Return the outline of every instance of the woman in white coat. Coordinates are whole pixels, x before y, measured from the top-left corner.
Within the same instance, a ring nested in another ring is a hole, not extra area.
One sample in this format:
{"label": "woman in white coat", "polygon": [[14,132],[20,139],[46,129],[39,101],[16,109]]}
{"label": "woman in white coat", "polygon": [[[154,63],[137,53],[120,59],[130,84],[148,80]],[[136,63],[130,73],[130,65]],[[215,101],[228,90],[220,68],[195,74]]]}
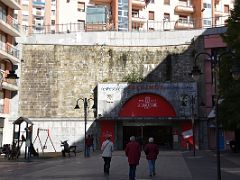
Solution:
{"label": "woman in white coat", "polygon": [[113,142],[111,141],[111,137],[112,136],[108,135],[107,134],[106,139],[102,144],[101,149],[102,153],[102,157],[104,160],[104,174],[108,176],[109,174],[110,164],[112,156],[113,149],[114,151]]}

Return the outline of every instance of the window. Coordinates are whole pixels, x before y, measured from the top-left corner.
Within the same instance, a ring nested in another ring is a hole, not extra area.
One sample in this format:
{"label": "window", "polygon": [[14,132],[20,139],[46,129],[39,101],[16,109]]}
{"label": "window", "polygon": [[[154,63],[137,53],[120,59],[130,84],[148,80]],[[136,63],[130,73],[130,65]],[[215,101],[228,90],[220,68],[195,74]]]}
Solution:
{"label": "window", "polygon": [[170,5],[170,0],[164,0],[164,5]]}
{"label": "window", "polygon": [[139,10],[132,10],[132,17],[139,17]]}
{"label": "window", "polygon": [[57,15],[56,14],[55,10],[51,10],[52,17],[53,16]]}
{"label": "window", "polygon": [[149,20],[154,20],[154,11],[149,11]]}
{"label": "window", "polygon": [[23,15],[22,18],[23,21],[28,21],[29,17],[28,15]]}
{"label": "window", "polygon": [[168,13],[164,13],[164,20],[166,21],[170,21],[170,14]]}
{"label": "window", "polygon": [[211,8],[211,4],[207,3],[203,3],[203,7],[206,8]]}
{"label": "window", "polygon": [[83,2],[78,2],[78,11],[83,12],[85,12],[85,3]]}
{"label": "window", "polygon": [[0,16],[2,20],[6,22],[7,18],[7,13],[6,6],[1,6],[1,3],[0,6]]}
{"label": "window", "polygon": [[204,25],[206,25],[210,26],[211,25],[211,21],[209,20],[204,20]]}
{"label": "window", "polygon": [[83,20],[78,20],[78,24],[77,27],[78,31],[84,31],[85,29],[85,21]]}
{"label": "window", "polygon": [[51,25],[55,25],[55,20],[51,20]]}
{"label": "window", "polygon": [[229,13],[229,5],[224,5],[224,13]]}

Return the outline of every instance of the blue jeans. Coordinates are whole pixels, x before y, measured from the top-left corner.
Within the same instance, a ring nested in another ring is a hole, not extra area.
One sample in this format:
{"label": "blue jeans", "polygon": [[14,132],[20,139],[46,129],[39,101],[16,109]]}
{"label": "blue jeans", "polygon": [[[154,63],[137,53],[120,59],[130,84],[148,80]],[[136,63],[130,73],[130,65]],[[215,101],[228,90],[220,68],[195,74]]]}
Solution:
{"label": "blue jeans", "polygon": [[136,172],[136,165],[129,165],[129,180],[135,180]]}
{"label": "blue jeans", "polygon": [[86,157],[90,157],[90,147],[86,147],[85,157],[86,155]]}
{"label": "blue jeans", "polygon": [[155,160],[148,160],[149,174],[149,175],[153,176],[151,175],[155,175]]}

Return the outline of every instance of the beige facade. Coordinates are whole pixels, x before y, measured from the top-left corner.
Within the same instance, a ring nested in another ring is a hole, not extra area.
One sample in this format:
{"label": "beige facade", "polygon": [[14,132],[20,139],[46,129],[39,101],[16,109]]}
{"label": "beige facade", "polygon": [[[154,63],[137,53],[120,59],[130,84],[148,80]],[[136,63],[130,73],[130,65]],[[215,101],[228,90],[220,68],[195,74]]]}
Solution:
{"label": "beige facade", "polygon": [[[233,7],[234,0],[166,0],[162,1],[154,0],[125,0],[121,1],[115,0],[32,0],[22,0],[22,10],[19,15],[25,28],[27,33],[57,33],[79,31],[94,31],[115,30],[119,31],[124,30],[130,31],[134,30],[139,31],[174,30],[200,28],[207,28],[219,26],[224,26],[229,15],[230,11]],[[100,8],[105,9],[105,16],[99,13]],[[96,10],[90,11],[91,7],[97,7]],[[125,1],[124,10],[122,5]]]}
{"label": "beige facade", "polygon": [[15,37],[21,36],[21,33],[19,23],[14,17],[14,10],[20,10],[21,7],[18,0],[1,0],[0,3],[0,82],[0,112],[0,148],[5,143],[7,138],[4,134],[8,131],[7,127],[8,121],[16,116],[17,112],[17,105],[16,101],[17,97],[18,87],[17,81],[14,79],[6,79],[7,74],[10,72],[8,71],[17,70],[20,62],[19,55],[19,51],[16,45],[15,41]]}

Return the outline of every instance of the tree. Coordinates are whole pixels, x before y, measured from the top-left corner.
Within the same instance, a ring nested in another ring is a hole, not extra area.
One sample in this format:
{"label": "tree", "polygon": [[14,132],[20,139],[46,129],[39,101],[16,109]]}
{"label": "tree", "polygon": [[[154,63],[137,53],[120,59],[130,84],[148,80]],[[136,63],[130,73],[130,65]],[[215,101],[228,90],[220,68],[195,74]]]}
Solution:
{"label": "tree", "polygon": [[[230,12],[231,14],[227,21],[227,30],[223,37],[224,42],[226,42],[228,47],[235,53],[233,57],[228,56],[228,57],[222,59],[221,63],[220,74],[220,82],[219,86],[220,90],[220,93],[224,100],[222,102],[219,106],[219,116],[224,128],[231,130],[235,130],[240,129],[240,113],[239,109],[240,105],[240,80],[236,81],[232,79],[231,70],[233,65],[240,64],[240,0],[235,0],[234,8]],[[230,57],[233,61],[228,61]]]}

